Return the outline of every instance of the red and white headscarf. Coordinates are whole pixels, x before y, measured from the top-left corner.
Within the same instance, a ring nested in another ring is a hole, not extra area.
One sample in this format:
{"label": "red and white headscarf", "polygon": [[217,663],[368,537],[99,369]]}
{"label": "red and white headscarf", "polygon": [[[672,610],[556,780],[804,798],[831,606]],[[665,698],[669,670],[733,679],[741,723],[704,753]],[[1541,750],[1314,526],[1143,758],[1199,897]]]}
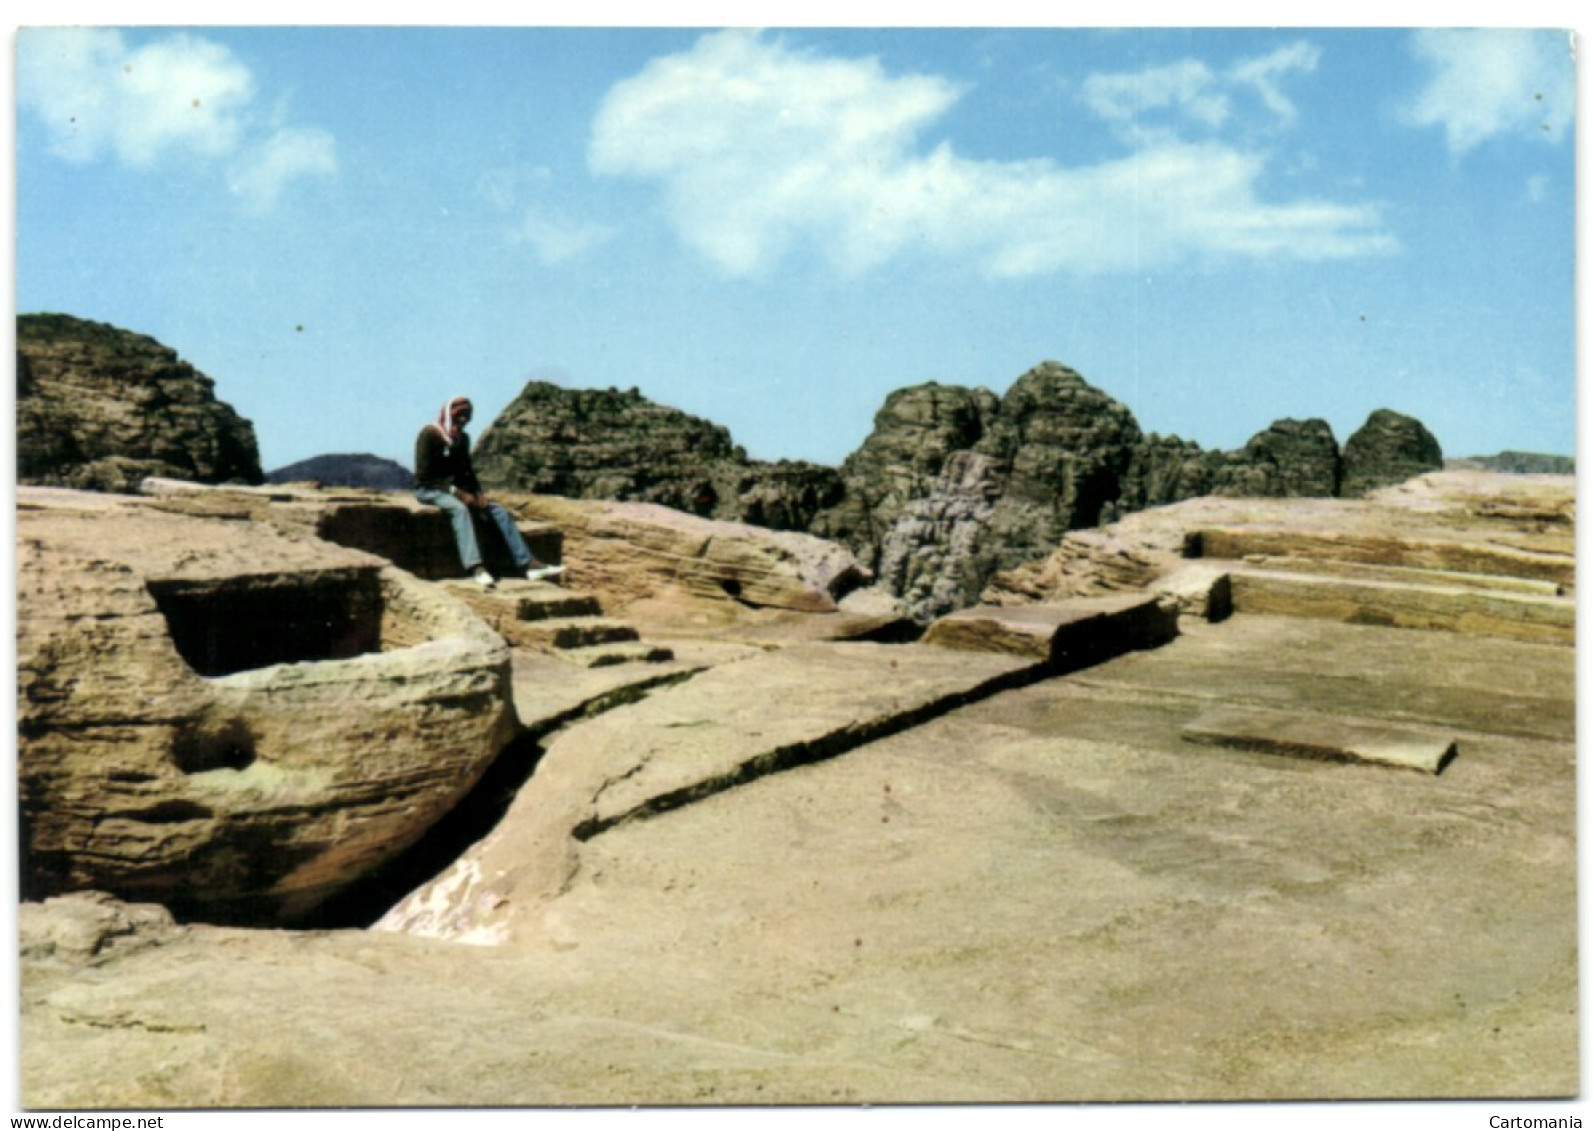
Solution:
{"label": "red and white headscarf", "polygon": [[446,403],[442,408],[437,419],[433,424],[446,443],[451,445],[457,442],[461,429],[460,425],[455,422],[455,416],[462,410],[472,410],[472,404],[468,397],[458,396]]}

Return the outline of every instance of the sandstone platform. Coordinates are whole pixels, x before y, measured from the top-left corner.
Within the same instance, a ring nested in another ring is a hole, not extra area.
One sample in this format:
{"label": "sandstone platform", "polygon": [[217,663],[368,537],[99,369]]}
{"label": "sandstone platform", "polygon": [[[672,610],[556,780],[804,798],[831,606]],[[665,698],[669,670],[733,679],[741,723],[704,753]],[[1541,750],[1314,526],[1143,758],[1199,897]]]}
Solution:
{"label": "sandstone platform", "polygon": [[[379,930],[251,931],[174,922],[160,911],[81,895],[25,908],[21,989],[22,1098],[35,1107],[601,1105],[1566,1097],[1578,1091],[1575,661],[1563,637],[1511,638],[1465,618],[1417,629],[1324,613],[1305,602],[1279,616],[1245,603],[1241,573],[1307,579],[1348,601],[1358,586],[1400,585],[1570,604],[1575,580],[1487,572],[1449,552],[1481,547],[1574,561],[1571,482],[1434,477],[1368,501],[1200,500],[1080,535],[1000,589],[1004,600],[1030,587],[1059,625],[1079,595],[1178,609],[1177,635],[1065,667],[1009,638],[998,652],[822,639],[838,614],[746,607],[723,591],[724,615],[708,611],[709,583],[679,604],[653,572],[609,609],[653,632],[679,609],[669,662],[583,669],[552,653],[514,650],[512,703],[525,731],[510,753],[529,777],[503,801],[502,818],[397,898]],[[1233,558],[1193,557],[1192,532],[1286,529],[1312,537]],[[1333,534],[1446,547],[1439,559],[1354,560],[1328,551]],[[1393,750],[1421,771],[1360,756]]]}

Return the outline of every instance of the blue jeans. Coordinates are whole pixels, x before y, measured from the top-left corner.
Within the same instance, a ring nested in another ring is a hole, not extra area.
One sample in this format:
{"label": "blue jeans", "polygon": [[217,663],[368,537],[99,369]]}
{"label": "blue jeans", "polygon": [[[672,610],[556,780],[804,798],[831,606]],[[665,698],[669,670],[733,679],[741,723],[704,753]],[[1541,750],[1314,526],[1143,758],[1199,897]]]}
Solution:
{"label": "blue jeans", "polygon": [[[441,508],[449,517],[462,563],[466,572],[473,571],[483,563],[474,527],[472,509],[447,492],[423,487],[415,492],[418,500]],[[503,507],[495,503],[489,503],[485,511],[500,531],[517,567],[523,571],[533,563],[533,557],[516,526],[512,517]]]}

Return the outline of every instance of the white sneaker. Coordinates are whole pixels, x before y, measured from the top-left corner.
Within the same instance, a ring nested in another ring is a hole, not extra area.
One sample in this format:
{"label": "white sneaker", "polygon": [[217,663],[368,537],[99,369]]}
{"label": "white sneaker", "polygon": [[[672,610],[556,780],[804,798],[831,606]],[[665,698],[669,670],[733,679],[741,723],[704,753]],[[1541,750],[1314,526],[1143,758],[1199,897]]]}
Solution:
{"label": "white sneaker", "polygon": [[532,566],[527,569],[525,575],[526,579],[530,581],[538,581],[555,577],[565,572],[565,567],[558,565]]}
{"label": "white sneaker", "polygon": [[483,590],[492,590],[496,588],[496,581],[489,572],[479,566],[474,572],[473,579]]}

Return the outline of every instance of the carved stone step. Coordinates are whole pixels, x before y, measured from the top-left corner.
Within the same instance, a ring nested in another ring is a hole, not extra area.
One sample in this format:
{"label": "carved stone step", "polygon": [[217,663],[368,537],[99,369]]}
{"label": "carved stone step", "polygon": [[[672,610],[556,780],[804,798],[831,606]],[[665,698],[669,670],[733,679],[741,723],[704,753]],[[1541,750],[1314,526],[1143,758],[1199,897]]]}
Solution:
{"label": "carved stone step", "polygon": [[515,642],[531,647],[562,650],[638,640],[639,634],[633,626],[622,622],[600,617],[571,617],[522,622],[515,626]]}
{"label": "carved stone step", "polygon": [[526,582],[523,588],[517,587],[506,592],[503,597],[513,602],[516,620],[526,621],[593,616],[602,616],[603,608],[594,594],[568,591],[551,584]]}
{"label": "carved stone step", "polygon": [[623,641],[564,649],[556,653],[560,658],[586,668],[599,668],[631,663],[663,663],[673,660],[674,654],[670,648],[641,641]]}

